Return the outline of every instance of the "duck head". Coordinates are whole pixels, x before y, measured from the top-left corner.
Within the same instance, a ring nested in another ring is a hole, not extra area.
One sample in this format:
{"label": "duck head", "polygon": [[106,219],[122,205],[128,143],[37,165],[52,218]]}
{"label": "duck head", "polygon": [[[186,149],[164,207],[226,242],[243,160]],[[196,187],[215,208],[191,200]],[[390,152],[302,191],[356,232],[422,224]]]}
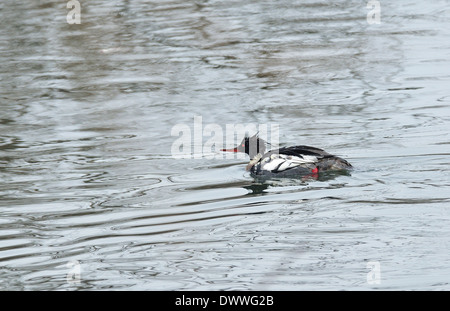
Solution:
{"label": "duck head", "polygon": [[244,137],[244,138],[239,145],[234,148],[230,149],[221,149],[221,151],[230,152],[242,152],[248,154],[252,160],[256,155],[260,154],[262,155],[265,153],[266,149],[266,142],[262,139],[258,137],[258,134],[253,135],[255,136],[249,137]]}

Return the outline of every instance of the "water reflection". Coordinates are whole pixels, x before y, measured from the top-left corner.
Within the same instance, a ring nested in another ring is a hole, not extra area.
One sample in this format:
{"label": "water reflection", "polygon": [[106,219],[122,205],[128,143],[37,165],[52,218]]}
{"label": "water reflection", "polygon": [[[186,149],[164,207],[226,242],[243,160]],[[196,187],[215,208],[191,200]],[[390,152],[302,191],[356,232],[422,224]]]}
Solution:
{"label": "water reflection", "polygon": [[260,194],[264,193],[266,189],[270,186],[268,183],[257,183],[255,182],[250,185],[242,187],[250,191],[249,194],[250,195]]}

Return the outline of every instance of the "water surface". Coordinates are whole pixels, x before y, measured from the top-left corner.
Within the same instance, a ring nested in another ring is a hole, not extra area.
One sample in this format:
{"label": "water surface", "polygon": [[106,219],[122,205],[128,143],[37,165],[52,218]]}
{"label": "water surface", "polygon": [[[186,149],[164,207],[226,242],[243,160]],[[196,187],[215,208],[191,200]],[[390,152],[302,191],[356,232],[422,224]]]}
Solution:
{"label": "water surface", "polygon": [[[448,1],[432,1],[422,5],[406,0],[394,3],[381,1],[381,24],[368,24],[365,1],[117,1],[81,1],[81,25],[68,25],[65,1],[1,2],[0,7],[0,267],[0,289],[9,290],[450,290],[449,132],[450,110],[450,13]],[[356,168],[351,174],[319,179],[256,181],[245,171],[246,160],[221,158],[177,159],[171,158],[172,129],[177,123],[193,127],[194,116],[201,116],[204,124],[279,124],[281,145],[303,144],[316,146],[348,159]],[[368,282],[369,262],[379,263],[379,282]]]}

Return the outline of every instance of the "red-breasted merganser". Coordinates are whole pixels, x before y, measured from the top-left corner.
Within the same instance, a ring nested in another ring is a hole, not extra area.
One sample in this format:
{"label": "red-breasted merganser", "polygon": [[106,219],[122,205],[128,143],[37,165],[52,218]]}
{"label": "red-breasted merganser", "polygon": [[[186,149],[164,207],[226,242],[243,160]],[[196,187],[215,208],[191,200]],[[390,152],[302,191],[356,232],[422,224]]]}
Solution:
{"label": "red-breasted merganser", "polygon": [[231,149],[221,149],[221,151],[232,152],[243,152],[249,155],[251,160],[247,166],[247,171],[250,171],[252,175],[261,176],[270,176],[289,177],[310,175],[325,171],[340,170],[348,170],[352,169],[352,165],[344,159],[328,153],[320,148],[301,145],[299,146],[285,147],[275,150],[266,151],[266,142],[256,135],[249,137],[245,137],[239,145]]}

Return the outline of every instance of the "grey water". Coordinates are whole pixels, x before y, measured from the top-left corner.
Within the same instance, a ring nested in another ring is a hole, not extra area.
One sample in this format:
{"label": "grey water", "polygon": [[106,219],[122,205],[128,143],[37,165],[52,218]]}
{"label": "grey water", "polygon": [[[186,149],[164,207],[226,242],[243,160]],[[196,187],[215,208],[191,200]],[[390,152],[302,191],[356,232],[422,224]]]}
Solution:
{"label": "grey water", "polygon": [[[80,1],[80,24],[71,24],[66,1],[1,1],[0,5],[0,290],[450,290],[450,1],[380,1],[379,23],[373,23],[366,1],[229,1],[201,0],[125,1]],[[178,123],[194,129],[194,117],[201,116],[204,127],[210,124],[278,124],[280,145],[312,145],[347,159],[356,168],[349,174],[293,180],[254,180],[245,169],[248,159],[230,159],[217,153],[214,158],[202,155],[184,159],[173,158],[171,148],[177,138],[171,132]]]}

